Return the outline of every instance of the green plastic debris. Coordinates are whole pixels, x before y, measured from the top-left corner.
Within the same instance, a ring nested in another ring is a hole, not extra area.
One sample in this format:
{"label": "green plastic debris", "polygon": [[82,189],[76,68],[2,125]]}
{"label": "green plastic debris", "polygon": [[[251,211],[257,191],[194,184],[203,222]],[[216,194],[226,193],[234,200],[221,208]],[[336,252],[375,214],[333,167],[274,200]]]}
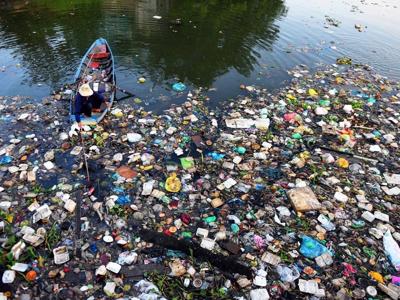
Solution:
{"label": "green plastic debris", "polygon": [[292,136],[292,138],[298,140],[302,138],[302,135],[299,133],[294,133]]}
{"label": "green plastic debris", "polygon": [[330,106],[330,100],[325,99],[321,99],[320,101],[319,99],[319,104],[320,106],[324,106],[326,107]]}
{"label": "green plastic debris", "polygon": [[241,146],[237,147],[233,150],[236,152],[240,154],[244,154],[246,152],[246,148],[245,148]]}
{"label": "green plastic debris", "polygon": [[191,238],[192,237],[192,233],[187,231],[185,231],[181,233],[181,236],[184,238]]}
{"label": "green plastic debris", "polygon": [[171,200],[168,196],[164,195],[161,199],[164,203],[168,204],[172,201]]}
{"label": "green plastic debris", "polygon": [[365,246],[361,249],[363,249],[363,252],[371,258],[374,257],[376,257],[377,253],[372,249]]}
{"label": "green plastic debris", "polygon": [[234,223],[235,224],[231,224],[231,226],[230,226],[233,233],[235,233],[235,234],[239,232],[240,229],[238,225]]}
{"label": "green plastic debris", "polygon": [[251,211],[246,214],[246,218],[249,220],[255,220],[257,219],[253,211]]}
{"label": "green plastic debris", "polygon": [[191,141],[191,138],[188,136],[183,136],[182,138],[182,142],[187,143]]}
{"label": "green plastic debris", "polygon": [[286,143],[286,147],[290,148],[291,150],[294,146],[294,142],[290,140],[289,139]]}
{"label": "green plastic debris", "polygon": [[194,161],[193,157],[182,157],[184,158],[180,158],[180,161],[182,166],[184,170],[187,170],[193,168],[195,164]]}
{"label": "green plastic debris", "polygon": [[342,65],[351,65],[352,63],[352,59],[348,57],[341,57],[342,58],[338,58],[336,61],[337,64]]}
{"label": "green plastic debris", "polygon": [[207,223],[208,224],[215,222],[217,218],[215,217],[217,216],[210,216],[208,217],[203,219],[203,221]]}
{"label": "green plastic debris", "polygon": [[352,226],[351,224],[352,228],[358,229],[361,228],[365,226],[365,222],[362,220],[354,220]]}

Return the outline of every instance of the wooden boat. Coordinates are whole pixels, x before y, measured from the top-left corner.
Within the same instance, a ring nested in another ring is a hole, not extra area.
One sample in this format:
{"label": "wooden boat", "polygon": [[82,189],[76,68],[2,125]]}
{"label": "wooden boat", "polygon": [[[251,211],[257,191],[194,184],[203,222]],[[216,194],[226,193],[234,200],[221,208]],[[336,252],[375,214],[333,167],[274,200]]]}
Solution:
{"label": "wooden boat", "polygon": [[[112,106],[115,97],[116,91],[115,87],[116,83],[114,59],[110,46],[105,39],[99,38],[93,43],[83,57],[74,77],[74,91],[71,95],[70,108],[70,120],[75,123],[75,97],[80,85],[85,82],[91,86],[92,90],[104,96]],[[85,125],[96,125],[102,120],[109,110],[106,105],[102,104],[99,112],[92,112],[92,116],[90,117],[81,116],[81,122]]]}

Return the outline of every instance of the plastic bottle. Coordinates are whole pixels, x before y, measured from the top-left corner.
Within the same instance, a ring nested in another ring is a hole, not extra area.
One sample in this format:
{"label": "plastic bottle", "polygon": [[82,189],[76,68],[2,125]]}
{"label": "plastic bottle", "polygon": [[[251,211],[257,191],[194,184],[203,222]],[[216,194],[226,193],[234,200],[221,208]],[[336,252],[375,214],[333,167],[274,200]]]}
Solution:
{"label": "plastic bottle", "polygon": [[400,271],[400,248],[399,246],[393,238],[389,230],[387,230],[383,237],[383,243],[385,252],[387,255],[390,261],[397,271]]}

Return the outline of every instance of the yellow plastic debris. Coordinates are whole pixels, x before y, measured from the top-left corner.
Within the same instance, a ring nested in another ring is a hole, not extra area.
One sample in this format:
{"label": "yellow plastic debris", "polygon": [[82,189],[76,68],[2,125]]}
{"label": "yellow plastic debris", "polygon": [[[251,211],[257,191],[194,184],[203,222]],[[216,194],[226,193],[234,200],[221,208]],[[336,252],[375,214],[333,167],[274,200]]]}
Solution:
{"label": "yellow plastic debris", "polygon": [[101,138],[104,140],[105,140],[109,137],[109,133],[108,132],[104,132],[101,134]]}
{"label": "yellow plastic debris", "polygon": [[295,96],[291,94],[287,94],[286,97],[287,99],[292,101],[297,99],[296,98]]}
{"label": "yellow plastic debris", "polygon": [[314,96],[318,96],[318,92],[314,89],[309,89],[308,92],[309,96],[313,97]]}
{"label": "yellow plastic debris", "polygon": [[345,82],[345,80],[344,79],[340,77],[336,77],[335,80],[336,84],[341,84]]}
{"label": "yellow plastic debris", "polygon": [[303,151],[303,152],[299,154],[300,159],[305,160],[303,161],[307,161],[311,156],[310,152],[308,151]]}
{"label": "yellow plastic debris", "polygon": [[5,218],[8,223],[12,223],[14,218],[14,216],[10,214],[6,214],[6,218]]}
{"label": "yellow plastic debris", "polygon": [[384,284],[384,280],[382,275],[380,273],[373,271],[371,271],[367,274],[371,277],[378,282]]}
{"label": "yellow plastic debris", "polygon": [[349,162],[344,158],[339,158],[336,162],[337,165],[342,168],[348,168],[349,166]]}
{"label": "yellow plastic debris", "polygon": [[145,166],[141,165],[140,168],[140,169],[144,171],[148,171],[153,169],[153,166],[151,165]]}
{"label": "yellow plastic debris", "polygon": [[39,256],[38,259],[38,266],[40,267],[44,267],[45,259],[41,256]]}
{"label": "yellow plastic debris", "polygon": [[179,179],[179,178],[176,177],[176,173],[172,173],[170,177],[168,177],[166,181],[165,188],[168,192],[179,192],[181,188],[181,183]]}

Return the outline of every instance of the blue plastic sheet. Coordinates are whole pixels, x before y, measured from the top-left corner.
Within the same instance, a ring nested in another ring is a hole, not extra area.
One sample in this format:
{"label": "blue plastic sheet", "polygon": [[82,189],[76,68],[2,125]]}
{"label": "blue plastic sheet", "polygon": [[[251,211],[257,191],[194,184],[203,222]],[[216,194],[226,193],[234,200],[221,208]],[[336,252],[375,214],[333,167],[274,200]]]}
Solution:
{"label": "blue plastic sheet", "polygon": [[120,205],[125,205],[130,203],[131,201],[129,197],[129,196],[124,195],[120,195],[116,201],[117,204]]}
{"label": "blue plastic sheet", "polygon": [[261,184],[256,184],[255,187],[256,190],[259,191],[264,190],[265,189],[265,185]]}
{"label": "blue plastic sheet", "polygon": [[225,154],[218,153],[214,152],[210,152],[206,155],[208,156],[215,160],[222,160],[224,158]]}
{"label": "blue plastic sheet", "polygon": [[181,92],[185,90],[186,89],[186,85],[180,82],[176,83],[172,85],[172,89],[177,92]]}
{"label": "blue plastic sheet", "polygon": [[300,253],[306,257],[309,258],[313,259],[323,254],[323,253],[328,252],[328,250],[325,246],[321,244],[316,240],[312,238],[307,236],[303,236],[301,245],[300,249]]}
{"label": "blue plastic sheet", "polygon": [[89,247],[90,252],[94,253],[95,255],[98,251],[98,248],[96,244],[94,243],[92,243]]}
{"label": "blue plastic sheet", "polygon": [[12,157],[7,155],[5,155],[1,157],[0,160],[0,165],[3,165],[8,164],[12,161]]}
{"label": "blue plastic sheet", "polygon": [[352,90],[351,93],[351,95],[356,97],[361,98],[365,100],[367,100],[369,97],[370,96],[366,94],[361,91],[357,90]]}

